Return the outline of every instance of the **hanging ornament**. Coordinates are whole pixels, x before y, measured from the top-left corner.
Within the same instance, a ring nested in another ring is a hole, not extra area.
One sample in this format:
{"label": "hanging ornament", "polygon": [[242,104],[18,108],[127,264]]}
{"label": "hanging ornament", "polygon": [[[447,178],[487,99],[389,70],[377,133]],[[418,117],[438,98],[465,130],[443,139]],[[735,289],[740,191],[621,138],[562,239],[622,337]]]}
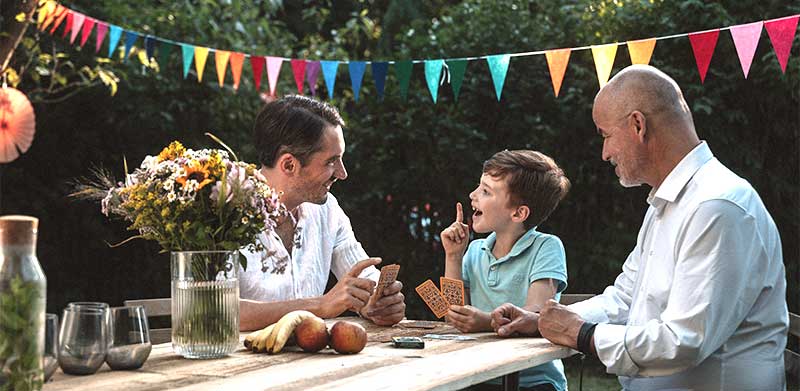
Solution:
{"label": "hanging ornament", "polygon": [[8,87],[2,87],[0,90],[0,163],[8,163],[18,158],[21,153],[25,153],[31,145],[34,137],[35,129],[35,116],[33,108],[25,94],[14,88]]}

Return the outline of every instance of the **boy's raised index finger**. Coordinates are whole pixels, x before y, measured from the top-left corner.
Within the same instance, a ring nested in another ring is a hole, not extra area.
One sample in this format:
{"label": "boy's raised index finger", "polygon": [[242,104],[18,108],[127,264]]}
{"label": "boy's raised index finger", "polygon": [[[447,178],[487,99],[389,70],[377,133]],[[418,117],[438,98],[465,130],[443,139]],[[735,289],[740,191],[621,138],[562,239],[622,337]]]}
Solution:
{"label": "boy's raised index finger", "polygon": [[347,274],[353,277],[358,277],[362,272],[366,268],[370,266],[374,266],[382,262],[381,258],[367,258],[355,264],[350,270]]}
{"label": "boy's raised index finger", "polygon": [[463,213],[462,204],[459,202],[457,202],[456,207],[456,222],[461,223],[463,222]]}

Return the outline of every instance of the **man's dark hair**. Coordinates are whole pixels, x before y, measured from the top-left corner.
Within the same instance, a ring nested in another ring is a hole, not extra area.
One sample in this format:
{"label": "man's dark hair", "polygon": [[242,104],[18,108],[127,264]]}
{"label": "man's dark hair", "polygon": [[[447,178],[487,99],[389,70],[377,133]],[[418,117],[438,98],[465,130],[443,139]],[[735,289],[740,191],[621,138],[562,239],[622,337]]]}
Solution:
{"label": "man's dark hair", "polygon": [[560,202],[566,195],[570,187],[570,182],[562,170],[552,158],[537,151],[525,150],[505,150],[497,153],[484,163],[483,172],[493,177],[506,179],[510,197],[509,203],[513,206],[527,205],[530,209],[530,215],[524,222],[524,228],[529,229],[544,222]]}
{"label": "man's dark hair", "polygon": [[255,146],[258,152],[259,163],[267,167],[274,167],[279,156],[285,153],[290,153],[299,160],[304,166],[311,154],[320,150],[321,146],[323,130],[328,126],[344,126],[344,122],[337,109],[329,104],[324,102],[298,95],[290,95],[266,104],[259,113],[256,119],[253,131]]}

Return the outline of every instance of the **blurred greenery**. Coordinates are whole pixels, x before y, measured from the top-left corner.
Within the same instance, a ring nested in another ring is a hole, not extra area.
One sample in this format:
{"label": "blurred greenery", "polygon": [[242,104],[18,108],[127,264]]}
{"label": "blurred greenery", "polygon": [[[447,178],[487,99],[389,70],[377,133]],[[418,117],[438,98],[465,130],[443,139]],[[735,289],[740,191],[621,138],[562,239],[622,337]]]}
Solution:
{"label": "blurred greenery", "polygon": [[[432,318],[411,288],[443,273],[443,256],[437,233],[453,220],[455,201],[465,202],[478,179],[482,162],[501,149],[532,148],[555,157],[573,183],[572,192],[540,229],[560,236],[567,250],[570,292],[597,293],[613,281],[634,242],[646,208],[647,188],[622,189],[609,165],[600,159],[601,143],[591,119],[591,105],[598,86],[590,50],[573,51],[559,98],[555,99],[544,56],[512,57],[501,101],[497,102],[486,62],[470,60],[457,103],[448,85],[440,87],[438,104],[433,105],[425,84],[422,64],[415,64],[407,100],[400,97],[394,69],[390,69],[383,100],[378,99],[370,70],[365,76],[358,103],[354,101],[346,65],[340,65],[333,101],[347,119],[345,161],[351,177],[333,188],[368,253],[401,265],[410,318]],[[154,243],[134,242],[112,249],[106,245],[126,239],[125,225],[102,217],[99,206],[67,200],[68,180],[88,174],[91,165],[102,165],[123,176],[123,157],[132,166],[177,138],[190,148],[215,145],[202,134],[211,130],[250,162],[257,156],[249,138],[253,121],[263,101],[254,90],[249,66],[246,62],[239,91],[232,90],[229,71],[226,87],[219,88],[212,54],[201,84],[193,68],[184,80],[180,52],[175,46],[166,60],[145,67],[137,50],[124,62],[120,47],[111,62],[95,56],[93,43],[81,49],[60,38],[61,27],[54,38],[29,28],[28,37],[35,45],[20,48],[13,64],[17,70],[35,53],[64,53],[75,68],[104,69],[120,80],[112,98],[110,86],[86,85],[67,99],[49,103],[47,94],[36,102],[37,134],[32,148],[18,160],[3,167],[1,213],[26,213],[41,218],[38,254],[48,278],[48,311],[57,313],[69,301],[102,300],[114,305],[130,299],[169,296],[168,258]],[[437,59],[591,45],[697,31],[800,13],[799,4],[782,1],[544,0],[527,3],[500,0],[432,1],[410,0],[245,1],[237,0],[172,1],[76,0],[64,4],[96,18],[142,33],[182,42],[247,53],[313,59],[370,60]],[[722,31],[705,83],[701,85],[687,37],[657,41],[652,63],[678,80],[694,113],[698,132],[722,162],[752,183],[766,203],[782,234],[791,310],[798,313],[799,200],[800,63],[796,38],[786,74],[782,73],[765,31],[762,35],[748,79],[744,79],[729,32]],[[30,67],[20,78],[19,89],[30,92],[52,82],[46,71],[36,74]],[[296,92],[290,66],[285,63],[278,85],[279,95]],[[624,45],[618,49],[614,72],[631,63]],[[317,94],[328,95],[320,76]]]}

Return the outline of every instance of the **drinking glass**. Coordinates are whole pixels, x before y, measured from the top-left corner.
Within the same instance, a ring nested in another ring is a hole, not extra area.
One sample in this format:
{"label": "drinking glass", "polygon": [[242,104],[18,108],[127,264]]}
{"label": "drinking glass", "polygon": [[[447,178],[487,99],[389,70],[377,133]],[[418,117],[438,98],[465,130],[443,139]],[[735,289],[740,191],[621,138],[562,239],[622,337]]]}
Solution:
{"label": "drinking glass", "polygon": [[59,337],[58,361],[61,368],[66,374],[85,375],[95,373],[104,362],[108,350],[109,318],[109,309],[96,306],[79,306],[71,305],[64,309]]}
{"label": "drinking glass", "polygon": [[149,334],[149,328],[144,308],[140,306],[130,306],[128,307],[117,307],[111,308],[111,324],[110,343],[106,361],[110,368],[115,370],[140,368],[149,356],[152,347]]}
{"label": "drinking glass", "polygon": [[43,360],[44,376],[44,380],[48,381],[58,367],[58,335],[59,331],[58,318],[56,314],[47,313],[45,321],[45,343]]}

